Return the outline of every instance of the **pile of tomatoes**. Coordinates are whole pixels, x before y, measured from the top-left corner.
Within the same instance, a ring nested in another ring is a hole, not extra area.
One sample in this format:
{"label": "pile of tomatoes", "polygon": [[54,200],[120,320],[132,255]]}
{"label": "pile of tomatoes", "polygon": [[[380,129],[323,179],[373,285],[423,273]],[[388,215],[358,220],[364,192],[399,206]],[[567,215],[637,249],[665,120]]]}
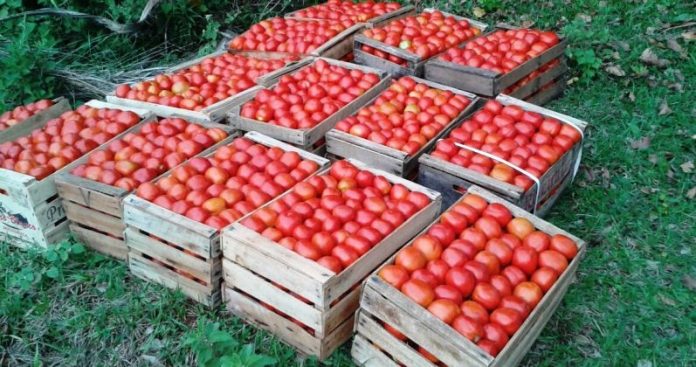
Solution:
{"label": "pile of tomatoes", "polygon": [[517,29],[515,30],[498,30],[488,35],[477,38],[467,43],[463,48],[452,48],[446,51],[440,58],[445,61],[467,66],[485,69],[504,74],[509,72],[530,59],[538,56],[551,47],[559,43],[559,37],[554,33],[528,29]]}
{"label": "pile of tomatoes", "polygon": [[440,90],[418,82],[409,77],[403,77],[397,80],[370,105],[363,108],[354,115],[339,122],[335,128],[339,130],[412,155],[416,153],[431,140],[462,112],[472,102],[467,97],[455,94],[450,91]]}
{"label": "pile of tomatoes", "polygon": [[401,8],[401,4],[394,2],[384,2],[376,3],[371,1],[355,3],[351,1],[337,0],[329,0],[328,2],[312,6],[295,12],[293,16],[298,18],[319,19],[329,20],[348,21],[355,23],[364,22],[374,18],[396,10]]}
{"label": "pile of tomatoes", "polygon": [[332,65],[324,60],[317,61],[293,74],[283,76],[273,88],[260,90],[254,99],[246,103],[241,110],[241,116],[275,125],[293,129],[307,129],[315,126],[364,93],[380,81],[379,75],[372,73],[366,73],[357,69],[350,69],[336,65]]}
{"label": "pile of tomatoes", "polygon": [[170,175],[159,180],[155,183],[149,182],[139,186],[136,192],[137,195],[164,208],[210,226],[219,230],[286,191],[318,170],[319,166],[316,162],[303,159],[298,153],[258,144],[246,138],[237,138],[228,145],[219,148],[209,157],[196,157],[189,160],[185,165],[175,168]]}
{"label": "pile of tomatoes", "polygon": [[91,153],[86,164],[82,164],[71,171],[72,174],[130,191],[173,168],[227,137],[227,132],[217,128],[205,128],[178,118],[172,118],[143,124],[139,132],[125,134],[122,138],[111,143],[106,148]]}
{"label": "pile of tomatoes", "polygon": [[[505,94],[510,94],[521,88],[534,79],[538,77],[548,71],[561,64],[561,60],[558,58],[550,61],[543,65],[539,68],[535,70],[514,84],[507,88],[502,92]],[[549,82],[552,83],[553,81]]]}
{"label": "pile of tomatoes", "polygon": [[[468,194],[440,217],[439,223],[432,225],[429,230],[397,253],[394,264],[388,265],[380,270],[379,276],[421,306],[476,344],[491,356],[497,355],[535,307],[563,273],[578,251],[576,243],[568,237],[560,234],[550,235],[536,229],[528,219],[513,216],[505,206],[497,203],[490,204],[480,196]],[[402,341],[406,337],[388,325],[386,329]]]}
{"label": "pile of tomatoes", "polygon": [[4,130],[15,125],[40,112],[48,108],[55,103],[49,99],[43,99],[23,106],[19,106],[10,111],[5,112],[0,115],[0,131]]}
{"label": "pile of tomatoes", "polygon": [[313,177],[296,185],[291,192],[269,205],[254,212],[252,216],[246,218],[240,223],[302,256],[316,261],[321,265],[337,273],[348,267],[411,217],[429,204],[431,200],[423,193],[410,190],[402,184],[393,184],[383,176],[376,175],[368,170],[362,170],[347,161],[337,161],[327,173]]}
{"label": "pile of tomatoes", "polygon": [[505,106],[494,100],[487,102],[483,108],[474,114],[460,126],[450,132],[448,137],[438,142],[431,155],[507,183],[513,184],[526,190],[533,185],[533,181],[527,176],[514,169],[509,165],[459,147],[455,143],[463,144],[497,156],[523,169],[537,178],[541,177],[544,173],[582,138],[581,133],[574,127],[553,118],[549,118],[537,113],[525,110],[518,106],[512,105]]}
{"label": "pile of tomatoes", "polygon": [[295,60],[292,56],[276,59],[263,59],[236,54],[226,53],[221,55],[204,59],[202,62],[171,74],[162,74],[157,76],[152,80],[140,82],[133,85],[123,84],[118,86],[115,92],[117,97],[131,99],[184,109],[197,111],[235,95],[256,85],[255,81],[258,77],[285,66],[287,62]]}
{"label": "pile of tomatoes", "polygon": [[114,109],[100,109],[83,105],[75,110],[63,113],[60,117],[50,120],[43,128],[34,130],[30,135],[19,138],[14,141],[0,144],[0,167],[32,176],[40,180],[101,145],[140,121],[140,117],[133,112]]}
{"label": "pile of tomatoes", "polygon": [[262,21],[254,25],[247,31],[230,42],[229,47],[234,50],[247,50],[268,51],[287,52],[293,54],[308,54],[324,44],[352,25],[353,21],[313,20],[303,20],[289,19],[277,17]]}
{"label": "pile of tomatoes", "polygon": [[[390,46],[396,47],[417,55],[422,59],[426,59],[457,45],[480,34],[480,29],[471,26],[467,20],[459,20],[453,16],[445,15],[437,10],[433,12],[425,12],[415,16],[410,16],[390,22],[386,26],[374,29],[368,29],[362,33],[367,37],[382,42]],[[406,60],[400,58],[387,52],[363,44],[361,50],[400,65],[406,65]]]}

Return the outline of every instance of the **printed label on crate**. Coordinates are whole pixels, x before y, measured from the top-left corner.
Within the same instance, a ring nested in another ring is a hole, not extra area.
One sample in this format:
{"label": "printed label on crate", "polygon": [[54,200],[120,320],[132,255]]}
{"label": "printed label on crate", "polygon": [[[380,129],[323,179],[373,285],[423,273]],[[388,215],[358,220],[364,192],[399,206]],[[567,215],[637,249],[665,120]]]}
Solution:
{"label": "printed label on crate", "polygon": [[0,203],[0,225],[4,227],[15,231],[28,230],[36,230],[36,227],[32,224],[29,221],[26,216],[22,214],[4,206],[3,203]]}

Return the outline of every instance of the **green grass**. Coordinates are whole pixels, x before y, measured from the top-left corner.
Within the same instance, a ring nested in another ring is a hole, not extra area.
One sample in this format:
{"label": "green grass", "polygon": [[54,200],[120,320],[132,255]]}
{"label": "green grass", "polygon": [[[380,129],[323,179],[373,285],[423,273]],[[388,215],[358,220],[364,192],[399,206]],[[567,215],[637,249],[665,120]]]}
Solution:
{"label": "green grass", "polygon": [[[522,364],[552,366],[564,365],[677,366],[696,365],[696,245],[695,169],[688,166],[696,160],[695,91],[696,61],[692,34],[684,24],[696,20],[696,14],[681,1],[551,1],[531,2],[486,0],[457,6],[441,6],[459,14],[472,14],[475,6],[487,11],[483,21],[534,22],[537,27],[561,29],[570,41],[571,68],[576,78],[563,97],[548,107],[590,122],[582,164],[578,177],[546,219],[588,241],[590,247],[577,273],[578,278]],[[208,311],[189,302],[180,294],[140,281],[128,273],[126,265],[68,245],[49,252],[23,251],[3,243],[0,254],[0,365],[195,365],[197,352],[205,351],[197,342],[211,339],[213,322],[229,334],[212,349],[217,354],[227,346],[234,352],[251,343],[256,353],[274,357],[278,366],[318,364],[299,360],[293,350],[273,337],[219,311]],[[648,46],[670,65],[659,67],[642,62],[639,57]],[[326,364],[338,366],[350,364],[349,347],[344,345]],[[610,63],[621,67],[626,76],[613,76],[604,70]],[[668,39],[675,39],[684,51],[683,55],[668,47]],[[663,102],[672,112],[660,115]]]}

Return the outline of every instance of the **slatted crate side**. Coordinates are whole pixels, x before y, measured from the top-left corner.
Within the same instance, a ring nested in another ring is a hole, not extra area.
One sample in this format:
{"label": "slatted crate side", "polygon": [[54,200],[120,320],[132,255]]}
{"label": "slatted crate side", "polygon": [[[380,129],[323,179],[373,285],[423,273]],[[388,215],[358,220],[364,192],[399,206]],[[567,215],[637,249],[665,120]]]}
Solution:
{"label": "slatted crate side", "polygon": [[488,355],[467,339],[383,280],[377,275],[384,266],[394,263],[394,255],[369,277],[364,286],[360,305],[360,309],[377,321],[376,325],[386,323],[405,335],[409,339],[421,346],[447,365],[460,365],[464,360],[468,365],[489,366],[506,366],[517,365],[529,349],[560,303],[574,277],[580,262],[586,251],[586,243],[573,235],[541,219],[480,187],[473,186],[468,189],[468,193],[482,196],[488,203],[499,203],[508,208],[514,217],[526,218],[538,229],[550,235],[562,234],[574,240],[578,247],[578,253],[568,267],[544,296],[503,349],[495,358]]}
{"label": "slatted crate side", "polygon": [[[446,188],[451,184],[462,188],[466,188],[473,184],[482,186],[518,205],[529,210],[533,210],[536,199],[536,185],[525,191],[521,188],[511,184],[497,180],[489,176],[432,156],[426,153],[419,160],[422,167],[427,167],[421,176],[425,183]],[[568,186],[565,182],[573,179],[573,173],[582,149],[582,140],[574,145],[572,149],[567,151],[540,177],[539,198],[540,202],[549,197],[555,188]],[[577,127],[584,131],[589,123],[506,95],[499,95],[495,100],[504,105],[516,105],[525,110],[537,113]],[[440,179],[436,173],[444,172]],[[438,185],[438,180],[443,182]]]}
{"label": "slatted crate side", "polygon": [[328,335],[322,338],[317,337],[292,321],[265,307],[252,297],[242,292],[229,287],[225,283],[222,290],[226,309],[233,314],[258,327],[270,332],[287,343],[292,345],[304,354],[316,356],[320,361],[330,356],[333,351],[350,338],[355,317],[351,315]]}
{"label": "slatted crate side", "polygon": [[[177,107],[166,106],[160,104],[117,97],[114,92],[106,96],[106,101],[120,105],[149,110],[162,117],[179,117],[192,122],[205,123],[222,121],[225,117],[225,114],[233,107],[245,102],[253,91],[260,89],[262,85],[273,82],[285,73],[294,70],[295,67],[294,62],[290,62],[284,67],[260,77],[256,81],[257,85],[236,94],[198,111],[189,110]],[[226,53],[240,54],[245,56],[266,59],[276,59],[290,56],[289,54],[273,52],[247,51],[219,51],[212,54],[204,56],[182,63],[167,70],[168,73],[173,73],[187,68],[200,63],[207,58],[219,56]]]}
{"label": "slatted crate side", "polygon": [[[363,162],[368,162],[374,167],[407,178],[417,167],[419,157],[433,148],[439,139],[446,135],[466,117],[481,106],[485,100],[473,94],[438,83],[415,77],[411,77],[418,83],[426,84],[430,87],[452,92],[467,97],[471,102],[458,116],[451,120],[448,124],[413,155],[409,155],[399,150],[341,131],[333,129],[326,134],[327,152],[338,157],[353,158]],[[371,106],[379,96],[378,95],[363,105],[366,107]]]}
{"label": "slatted crate side", "polygon": [[555,99],[563,95],[566,87],[566,76],[562,75],[557,79],[552,82],[545,85],[538,91],[532,95],[523,99],[526,100],[524,101],[541,106],[542,106]]}
{"label": "slatted crate side", "polygon": [[[402,76],[409,75],[423,78],[427,61],[436,58],[441,52],[429,58],[424,59],[413,53],[407,51],[398,47],[392,46],[380,41],[375,40],[360,34],[355,36],[354,48],[355,62],[388,71],[391,75]],[[390,61],[376,56],[361,50],[362,45],[368,46],[398,57],[406,61],[406,65],[402,66]],[[487,24],[464,17],[431,8],[426,8],[421,12],[430,12],[439,11],[446,16],[452,16],[459,20],[465,20],[470,23],[473,27],[479,29],[482,33],[488,28]],[[386,25],[390,22],[408,16],[415,15],[415,10],[407,15],[397,17],[381,23],[380,27]],[[461,43],[460,47],[470,40],[468,40]]]}
{"label": "slatted crate side", "polygon": [[[231,125],[243,131],[256,131],[270,137],[302,147],[311,146],[323,138],[327,132],[343,119],[351,115],[387,88],[391,80],[386,72],[372,68],[331,59],[323,58],[303,60],[303,67],[308,66],[317,60],[322,60],[332,65],[338,66],[349,69],[356,69],[364,72],[377,74],[382,79],[378,83],[330,116],[310,129],[294,129],[270,124],[240,116],[243,104],[254,99],[260,90],[255,91],[246,101],[232,109],[228,114],[228,119]],[[276,86],[277,82],[265,87],[270,89]]]}
{"label": "slatted crate side", "polygon": [[564,57],[560,57],[560,64],[544,72],[513,91],[505,94],[518,99],[524,100],[541,91],[542,88],[558,79],[567,73],[568,69],[566,61]]}
{"label": "slatted crate side", "polygon": [[[131,192],[120,188],[74,175],[70,171],[79,165],[86,164],[93,153],[104,149],[99,149],[82,157],[71,164],[68,171],[63,172],[56,177],[56,186],[59,194],[64,201],[68,218],[70,222],[70,228],[73,232],[85,245],[105,254],[124,260],[126,259],[128,250],[124,240],[123,233],[125,226],[123,222],[123,199]],[[230,141],[235,136],[234,129],[226,125],[211,123],[200,125],[209,128],[218,128],[227,132],[231,136],[200,153],[204,154]],[[118,136],[117,140],[129,133],[139,133],[146,122],[150,122],[155,120],[148,120],[131,128]],[[170,171],[166,171],[158,177],[167,175]]]}
{"label": "slatted crate side", "polygon": [[[425,79],[432,80],[487,97],[493,97],[523,78],[552,60],[562,56],[567,45],[567,40],[559,35],[560,42],[537,56],[526,61],[507,73],[501,74],[490,70],[462,65],[440,59],[435,57],[426,62],[424,69]],[[498,24],[495,28],[480,37],[484,37],[499,30],[516,29],[520,28],[504,24]],[[470,40],[457,47],[463,47]]]}
{"label": "slatted crate side", "polygon": [[35,114],[15,125],[4,130],[0,131],[0,143],[11,141],[23,136],[29,135],[34,130],[44,127],[50,120],[58,117],[63,113],[70,110],[70,106],[68,100],[62,96],[57,98],[53,99],[53,105]]}

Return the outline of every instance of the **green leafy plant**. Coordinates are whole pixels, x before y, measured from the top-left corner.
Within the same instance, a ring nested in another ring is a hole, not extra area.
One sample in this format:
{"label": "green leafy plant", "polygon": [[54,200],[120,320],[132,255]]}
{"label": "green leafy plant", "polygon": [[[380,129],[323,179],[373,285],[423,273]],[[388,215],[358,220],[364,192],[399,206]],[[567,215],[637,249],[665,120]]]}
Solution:
{"label": "green leafy plant", "polygon": [[185,339],[184,345],[191,348],[197,356],[197,361],[200,366],[209,367],[264,367],[274,365],[276,360],[268,356],[256,354],[252,344],[240,345],[239,341],[226,331],[220,330],[220,325],[218,322],[212,323],[206,320],[201,320],[198,324],[196,331]]}
{"label": "green leafy plant", "polygon": [[81,244],[68,241],[64,241],[49,248],[41,253],[42,257],[43,263],[38,266],[25,267],[11,277],[10,282],[11,287],[27,290],[37,285],[41,284],[43,280],[59,280],[63,278],[64,270],[65,265],[79,255],[85,253],[85,247]]}

